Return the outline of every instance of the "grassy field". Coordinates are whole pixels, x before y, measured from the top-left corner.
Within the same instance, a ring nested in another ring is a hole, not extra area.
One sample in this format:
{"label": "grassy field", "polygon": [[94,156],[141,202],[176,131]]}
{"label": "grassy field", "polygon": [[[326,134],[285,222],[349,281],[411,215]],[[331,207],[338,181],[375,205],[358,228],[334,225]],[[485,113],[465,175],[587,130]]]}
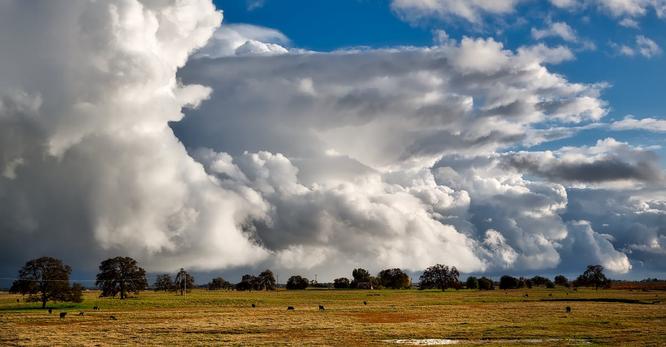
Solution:
{"label": "grassy field", "polygon": [[[50,303],[55,311],[50,315],[35,303],[16,302],[19,296],[0,292],[0,345],[223,345],[392,345],[424,343],[456,343],[464,345],[666,345],[666,291],[592,290],[566,291],[562,289],[530,289],[507,291],[430,291],[402,290],[354,291],[320,290],[266,292],[237,292],[196,290],[184,297],[169,293],[142,292],[138,297],[125,300],[98,298],[98,292],[87,292],[82,304]],[[59,319],[58,312],[69,312],[64,319]],[[295,306],[295,311],[286,311],[287,306]],[[567,305],[573,309],[571,313],[564,312]],[[92,311],[94,305],[100,306],[100,311]],[[320,311],[317,305],[325,305],[325,311]],[[112,314],[117,320],[109,319]]]}

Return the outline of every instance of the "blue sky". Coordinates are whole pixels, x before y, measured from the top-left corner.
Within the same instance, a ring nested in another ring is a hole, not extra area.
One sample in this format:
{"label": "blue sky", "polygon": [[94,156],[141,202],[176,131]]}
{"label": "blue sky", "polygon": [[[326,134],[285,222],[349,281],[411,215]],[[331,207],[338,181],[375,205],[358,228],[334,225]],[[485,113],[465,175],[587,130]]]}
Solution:
{"label": "blue sky", "polygon": [[[515,12],[499,19],[488,16],[485,23],[479,26],[458,18],[448,20],[428,19],[418,23],[410,23],[403,20],[391,9],[390,1],[374,0],[311,1],[305,0],[276,1],[266,0],[253,7],[247,5],[253,1],[229,0],[215,0],[216,5],[224,11],[225,23],[246,23],[278,29],[289,38],[292,46],[317,51],[327,51],[357,47],[383,48],[403,45],[414,46],[429,46],[433,44],[433,30],[445,30],[451,38],[459,39],[464,36],[479,37],[492,37],[511,50],[538,42],[531,35],[531,28],[543,28],[547,22],[564,22],[571,26],[580,38],[596,44],[596,49],[575,49],[575,60],[551,66],[551,70],[565,75],[569,81],[590,83],[605,82],[609,84],[602,96],[610,105],[607,121],[619,120],[631,114],[637,118],[650,117],[663,119],[666,108],[666,55],[662,53],[650,58],[621,55],[610,43],[631,44],[637,35],[649,37],[661,47],[666,47],[666,20],[657,17],[656,11],[649,11],[638,19],[640,28],[629,28],[618,24],[620,19],[591,8],[578,11],[561,10],[542,2],[530,2],[517,7]],[[537,149],[552,149],[565,145],[591,145],[599,139],[611,136],[621,141],[666,147],[666,140],[662,134],[653,134],[640,131],[609,132],[601,128],[582,132],[572,138],[541,144]],[[568,43],[559,38],[551,37],[542,41],[553,45]],[[666,156],[666,149],[657,149],[662,157]]]}

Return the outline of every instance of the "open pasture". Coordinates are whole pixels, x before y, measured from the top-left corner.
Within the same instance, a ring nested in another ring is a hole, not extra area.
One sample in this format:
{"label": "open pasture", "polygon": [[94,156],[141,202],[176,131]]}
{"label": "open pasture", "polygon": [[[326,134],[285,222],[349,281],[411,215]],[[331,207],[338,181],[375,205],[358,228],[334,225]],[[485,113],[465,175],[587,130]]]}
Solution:
{"label": "open pasture", "polygon": [[[52,315],[35,303],[16,302],[20,296],[0,292],[0,345],[223,345],[403,345],[407,344],[516,345],[666,345],[666,291],[598,290],[526,289],[520,290],[469,291],[365,290],[318,290],[263,292],[247,292],[195,290],[184,297],[171,293],[144,291],[137,297],[123,300],[98,297],[95,291],[87,292],[82,304],[48,303],[54,309]],[[59,312],[68,312],[65,318],[59,319]],[[288,306],[294,306],[294,311],[287,311]],[[566,306],[571,307],[571,313],[566,312]]]}

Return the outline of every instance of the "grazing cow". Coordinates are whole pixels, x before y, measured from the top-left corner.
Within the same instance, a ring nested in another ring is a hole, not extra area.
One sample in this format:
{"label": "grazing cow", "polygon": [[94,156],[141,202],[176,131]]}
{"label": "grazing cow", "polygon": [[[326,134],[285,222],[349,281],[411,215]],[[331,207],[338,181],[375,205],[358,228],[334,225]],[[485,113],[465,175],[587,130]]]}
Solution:
{"label": "grazing cow", "polygon": [[67,314],[67,312],[60,312],[59,317],[61,318],[59,319],[64,319]]}
{"label": "grazing cow", "polygon": [[524,297],[528,297],[530,296],[526,293],[525,295],[524,293]]}
{"label": "grazing cow", "polygon": [[110,318],[112,320],[117,320],[117,318],[115,316],[111,315]]}
{"label": "grazing cow", "polygon": [[49,315],[50,314],[52,314],[52,310],[50,307],[48,310]]}
{"label": "grazing cow", "polygon": [[321,311],[325,310],[324,306],[323,305],[319,305],[319,310]]}
{"label": "grazing cow", "polygon": [[363,304],[366,305],[368,304],[367,301],[363,301]]}
{"label": "grazing cow", "polygon": [[549,293],[549,297],[552,297],[552,293]]}
{"label": "grazing cow", "polygon": [[571,313],[571,309],[572,310],[570,306],[566,306],[565,311],[566,309],[566,313]]}
{"label": "grazing cow", "polygon": [[94,306],[93,309],[94,310],[99,310],[99,307],[98,306]]}
{"label": "grazing cow", "polygon": [[253,308],[257,307],[256,306],[254,303],[250,306]]}
{"label": "grazing cow", "polygon": [[84,312],[82,311],[80,311],[78,315],[80,316],[84,316]]}
{"label": "grazing cow", "polygon": [[287,310],[294,310],[296,309],[292,306],[288,306]]}

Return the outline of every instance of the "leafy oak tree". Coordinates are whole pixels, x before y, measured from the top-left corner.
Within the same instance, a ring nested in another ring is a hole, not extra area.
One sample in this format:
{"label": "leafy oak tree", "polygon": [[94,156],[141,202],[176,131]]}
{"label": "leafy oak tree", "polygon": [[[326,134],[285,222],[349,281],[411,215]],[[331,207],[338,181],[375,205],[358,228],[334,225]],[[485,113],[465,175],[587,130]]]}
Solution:
{"label": "leafy oak tree", "polygon": [[350,281],[348,278],[342,277],[340,278],[334,279],[334,288],[339,289],[346,289],[350,287]]}
{"label": "leafy oak tree", "polygon": [[473,276],[469,276],[466,281],[465,283],[465,287],[468,289],[479,289],[479,281],[477,277]]}
{"label": "leafy oak tree", "polygon": [[499,287],[499,288],[503,290],[508,289],[516,289],[520,287],[520,284],[519,279],[516,278],[508,275],[505,275],[500,278]]}
{"label": "leafy oak tree", "polygon": [[99,267],[100,272],[97,275],[96,285],[102,290],[100,297],[114,297],[119,293],[121,299],[125,299],[129,292],[137,293],[140,291],[145,290],[147,286],[146,273],[144,269],[138,266],[137,261],[129,257],[117,257],[104,260]]}
{"label": "leafy oak tree", "polygon": [[309,283],[308,279],[298,275],[294,276],[291,276],[288,280],[286,286],[287,290],[302,290],[307,288],[309,284]]}
{"label": "leafy oak tree", "polygon": [[156,280],[154,284],[154,290],[157,291],[162,291],[166,292],[173,289],[174,287],[174,283],[170,275],[168,274],[161,274],[156,277]]}
{"label": "leafy oak tree", "polygon": [[609,287],[611,282],[603,273],[604,268],[600,265],[588,265],[586,271],[577,278],[574,282],[574,286],[590,287],[594,285],[595,289]]}
{"label": "leafy oak tree", "polygon": [[556,275],[554,279],[554,284],[560,286],[566,287],[570,287],[570,283],[568,279],[565,276],[561,275]]}
{"label": "leafy oak tree", "polygon": [[272,271],[268,269],[259,274],[256,279],[257,280],[257,284],[260,289],[258,290],[275,290],[276,288],[276,280]]}
{"label": "leafy oak tree", "polygon": [[443,291],[449,288],[460,288],[459,275],[459,271],[454,267],[449,268],[449,267],[441,264],[437,264],[426,269],[420,277],[419,289],[431,289],[435,288],[440,289]]}
{"label": "leafy oak tree", "polygon": [[48,301],[65,301],[82,302],[81,294],[82,288],[81,284],[76,284],[71,288],[69,284],[69,277],[71,272],[71,268],[58,259],[50,257],[42,257],[28,261],[19,271],[18,280],[14,281],[10,289],[10,293],[18,293],[29,296],[25,301],[42,302],[42,308],[45,308]]}
{"label": "leafy oak tree", "polygon": [[482,277],[478,279],[479,290],[494,290],[494,281],[486,277]]}
{"label": "leafy oak tree", "polygon": [[208,283],[208,289],[211,290],[231,289],[233,286],[232,284],[221,277],[217,277],[210,280],[212,281]]}
{"label": "leafy oak tree", "polygon": [[386,288],[395,289],[400,289],[409,288],[411,284],[411,281],[409,277],[405,272],[398,268],[394,268],[392,269],[386,269],[379,272],[378,276],[378,280],[380,285]]}
{"label": "leafy oak tree", "polygon": [[361,268],[357,268],[352,271],[352,278],[353,278],[350,285],[351,288],[357,288],[359,283],[363,283],[366,282],[370,283],[371,281],[371,276],[369,272],[365,269]]}

